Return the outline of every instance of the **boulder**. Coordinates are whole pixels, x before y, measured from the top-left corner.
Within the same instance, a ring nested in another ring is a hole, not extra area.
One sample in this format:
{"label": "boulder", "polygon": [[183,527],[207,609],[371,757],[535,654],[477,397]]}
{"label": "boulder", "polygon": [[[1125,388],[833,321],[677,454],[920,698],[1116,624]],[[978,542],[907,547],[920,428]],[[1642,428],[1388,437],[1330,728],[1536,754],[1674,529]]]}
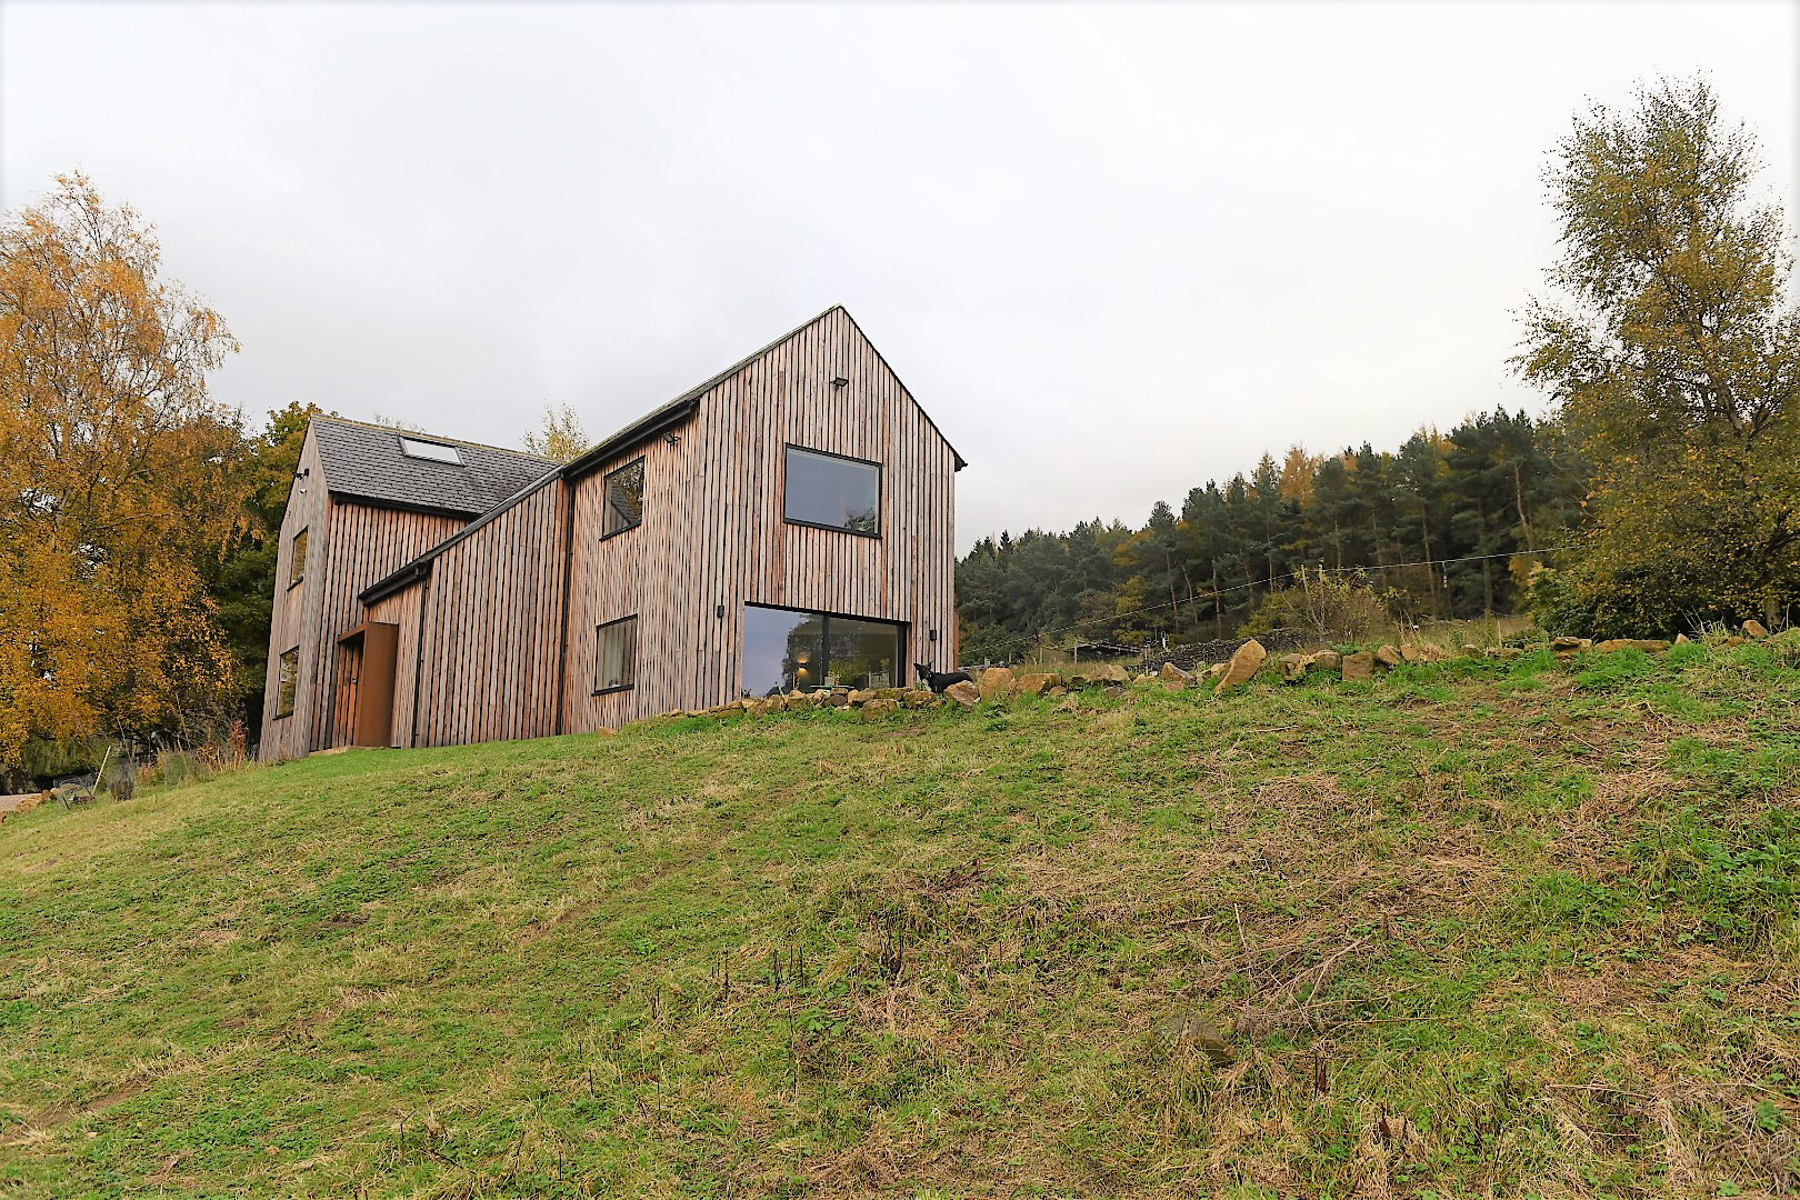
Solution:
{"label": "boulder", "polygon": [[1590,650],[1593,644],[1591,639],[1573,637],[1565,635],[1553,638],[1550,644],[1550,649],[1560,655],[1567,655]]}
{"label": "boulder", "polygon": [[1289,682],[1297,682],[1303,679],[1311,662],[1310,655],[1298,653],[1291,653],[1280,656],[1279,665],[1284,681]]}
{"label": "boulder", "polygon": [[1068,692],[1067,688],[1059,683],[1048,688],[1044,695],[1052,697],[1066,696]]}
{"label": "boulder", "polygon": [[871,689],[852,689],[848,695],[847,702],[850,707],[860,708],[870,701],[877,698],[877,693]]}
{"label": "boulder", "polygon": [[1224,675],[1229,666],[1229,663],[1216,663],[1210,665],[1206,673],[1208,681],[1216,681]]}
{"label": "boulder", "polygon": [[1400,665],[1404,661],[1399,648],[1391,644],[1384,644],[1375,651],[1373,657],[1375,662],[1390,668]]}
{"label": "boulder", "polygon": [[1347,681],[1369,681],[1373,680],[1375,657],[1373,653],[1365,651],[1343,656],[1341,666],[1343,679]]}
{"label": "boulder", "polygon": [[1165,661],[1156,678],[1166,690],[1177,691],[1185,689],[1193,683],[1193,675],[1170,662]]}
{"label": "boulder", "polygon": [[1445,648],[1434,643],[1424,643],[1419,646],[1420,661],[1428,663],[1439,663],[1449,661],[1452,656]]}
{"label": "boulder", "polygon": [[1071,681],[1080,684],[1111,684],[1124,685],[1128,683],[1130,678],[1124,667],[1118,664],[1096,664],[1080,671]]}
{"label": "boulder", "polygon": [[1742,629],[1744,635],[1751,639],[1761,639],[1769,636],[1769,630],[1759,621],[1753,619],[1743,622]]}
{"label": "boulder", "polygon": [[1053,673],[1027,673],[1017,680],[1018,693],[1024,695],[1042,695],[1058,685],[1059,677]]}
{"label": "boulder", "polygon": [[862,714],[865,720],[874,720],[882,718],[897,712],[900,707],[899,702],[893,699],[883,698],[875,698],[867,701],[862,705]]}
{"label": "boulder", "polygon": [[1690,640],[1685,633],[1679,633],[1674,641],[1674,645],[1683,645],[1690,644]]}
{"label": "boulder", "polygon": [[904,707],[913,709],[928,707],[937,702],[937,695],[927,689],[912,689],[903,691],[900,701]]}
{"label": "boulder", "polygon": [[980,695],[986,699],[1006,699],[1015,693],[1017,684],[1014,673],[1007,667],[992,667],[982,673],[978,684]]}
{"label": "boulder", "polygon": [[959,681],[946,689],[943,695],[965,708],[973,708],[981,701],[981,693],[975,685],[967,681]]}
{"label": "boulder", "polygon": [[1404,662],[1420,662],[1425,661],[1424,647],[1414,643],[1407,643],[1400,648],[1400,653]]}
{"label": "boulder", "polygon": [[1620,638],[1601,641],[1593,645],[1593,651],[1603,653],[1624,650],[1638,650],[1648,653],[1658,653],[1667,650],[1671,643],[1665,640],[1655,639],[1638,639]]}
{"label": "boulder", "polygon": [[835,689],[826,695],[823,704],[833,707],[846,707],[849,703],[850,691],[843,689]]}
{"label": "boulder", "polygon": [[1343,664],[1343,655],[1335,650],[1326,649],[1315,653],[1312,657],[1312,665],[1325,670],[1334,671],[1340,671]]}
{"label": "boulder", "polygon": [[1258,640],[1252,639],[1239,648],[1227,664],[1215,689],[1215,694],[1221,694],[1248,681],[1262,665],[1267,656],[1267,651]]}

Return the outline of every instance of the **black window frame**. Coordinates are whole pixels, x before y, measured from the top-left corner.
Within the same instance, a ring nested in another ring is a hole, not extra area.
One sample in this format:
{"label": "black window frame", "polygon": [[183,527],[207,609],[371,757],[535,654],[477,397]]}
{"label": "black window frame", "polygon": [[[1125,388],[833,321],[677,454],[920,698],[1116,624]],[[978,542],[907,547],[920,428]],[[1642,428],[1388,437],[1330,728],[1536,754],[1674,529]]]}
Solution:
{"label": "black window frame", "polygon": [[[645,460],[642,456],[603,475],[601,496],[602,512],[602,530],[600,540],[606,540],[640,527],[643,523],[643,495],[644,481],[642,476]],[[635,467],[640,471],[639,490],[639,508],[637,520],[629,524],[616,529],[607,528],[614,510],[610,498],[612,479]]]}
{"label": "black window frame", "polygon": [[[639,613],[596,624],[596,654],[593,672],[593,696],[606,695],[633,690],[635,686],[636,665],[638,658],[638,640],[637,625]],[[602,640],[605,631],[628,623],[632,624],[631,641],[631,668],[629,682],[614,686],[600,686],[600,675],[603,661]]]}
{"label": "black window frame", "polygon": [[[783,519],[785,523],[805,528],[812,528],[879,540],[885,506],[885,472],[883,463],[790,442],[784,446],[782,489]],[[789,473],[789,455],[796,450],[823,458],[828,458],[875,468],[876,494],[875,529],[861,530],[846,526],[823,523],[794,518],[788,515]]]}
{"label": "black window frame", "polygon": [[305,575],[306,556],[301,554],[299,569],[295,569],[295,550],[303,538],[306,539],[307,553],[310,554],[310,546],[309,527],[302,527],[290,540],[290,578],[287,586],[290,590],[304,581]]}
{"label": "black window frame", "polygon": [[[277,690],[275,719],[284,719],[292,717],[297,707],[297,694],[299,679],[299,659],[300,647],[296,645],[277,656]],[[286,669],[291,655],[293,666],[290,678],[293,686],[291,695],[284,695],[287,683],[282,674]],[[285,699],[289,707],[281,708]]]}

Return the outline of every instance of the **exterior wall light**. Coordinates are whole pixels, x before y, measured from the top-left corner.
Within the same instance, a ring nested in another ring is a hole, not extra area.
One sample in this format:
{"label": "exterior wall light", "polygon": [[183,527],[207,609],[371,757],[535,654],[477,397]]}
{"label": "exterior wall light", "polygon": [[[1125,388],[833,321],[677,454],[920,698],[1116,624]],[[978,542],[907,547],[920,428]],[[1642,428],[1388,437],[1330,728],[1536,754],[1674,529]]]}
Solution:
{"label": "exterior wall light", "polygon": [[833,377],[830,381],[832,387],[836,389],[841,389],[847,386],[849,382],[848,378],[840,375]]}

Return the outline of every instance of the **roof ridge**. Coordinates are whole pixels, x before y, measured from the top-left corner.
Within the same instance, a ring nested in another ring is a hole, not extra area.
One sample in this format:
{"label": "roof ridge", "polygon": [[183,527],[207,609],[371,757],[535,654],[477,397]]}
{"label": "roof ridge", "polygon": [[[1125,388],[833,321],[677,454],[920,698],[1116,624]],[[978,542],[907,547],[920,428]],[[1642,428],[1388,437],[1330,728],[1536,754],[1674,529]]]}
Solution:
{"label": "roof ridge", "polygon": [[478,449],[487,450],[554,465],[557,461],[531,452],[493,445],[431,432],[345,417],[335,414],[317,414],[310,419],[356,427],[381,432],[389,432],[401,437],[411,437],[431,440]]}

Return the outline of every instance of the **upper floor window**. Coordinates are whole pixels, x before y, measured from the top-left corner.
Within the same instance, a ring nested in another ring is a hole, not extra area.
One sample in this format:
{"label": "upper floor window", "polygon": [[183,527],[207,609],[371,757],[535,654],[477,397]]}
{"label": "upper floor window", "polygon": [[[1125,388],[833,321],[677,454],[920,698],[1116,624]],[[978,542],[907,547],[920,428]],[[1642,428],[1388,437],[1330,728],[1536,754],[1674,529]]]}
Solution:
{"label": "upper floor window", "polygon": [[596,626],[596,670],[593,690],[595,694],[632,688],[635,682],[635,664],[637,645],[637,616],[633,616]]}
{"label": "upper floor window", "polygon": [[291,545],[289,586],[291,587],[301,582],[305,573],[308,542],[308,530],[304,528],[294,535]]}
{"label": "upper floor window", "polygon": [[609,536],[634,528],[643,522],[644,461],[640,459],[608,474],[604,483],[605,502],[602,536]]}
{"label": "upper floor window", "polygon": [[399,439],[403,454],[411,457],[455,465],[461,465],[462,461],[459,450],[455,446],[403,436]]}
{"label": "upper floor window", "polygon": [[291,716],[295,708],[298,679],[298,666],[299,648],[295,647],[279,655],[277,699],[276,717]]}
{"label": "upper floor window", "polygon": [[871,536],[879,536],[881,492],[880,464],[789,446],[787,450],[784,508],[786,521]]}

